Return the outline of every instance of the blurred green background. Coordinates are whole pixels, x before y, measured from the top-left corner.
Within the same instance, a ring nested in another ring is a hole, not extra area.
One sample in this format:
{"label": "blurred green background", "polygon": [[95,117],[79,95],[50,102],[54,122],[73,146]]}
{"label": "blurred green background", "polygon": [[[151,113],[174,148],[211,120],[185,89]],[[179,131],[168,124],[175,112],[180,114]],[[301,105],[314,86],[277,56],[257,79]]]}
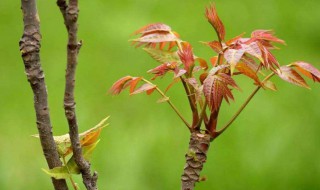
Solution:
{"label": "blurred green background", "polygon": [[[76,90],[77,112],[81,132],[97,124],[106,115],[111,115],[110,126],[103,131],[100,143],[92,159],[92,168],[99,172],[99,190],[169,190],[180,189],[180,178],[184,165],[184,155],[187,149],[189,136],[188,131],[168,105],[155,103],[159,95],[140,95],[129,97],[126,92],[115,98],[106,93],[114,81],[127,74],[152,78],[144,72],[158,65],[146,53],[129,45],[130,34],[137,29],[149,23],[164,22],[180,33],[182,39],[191,42],[197,55],[207,59],[213,55],[211,50],[198,42],[216,39],[215,33],[204,17],[204,8],[211,2],[206,0],[186,0],[182,1],[162,0],[132,0],[112,1],[98,0],[84,1],[80,0],[79,37],[83,41],[76,78]],[[310,190],[320,189],[320,109],[320,85],[309,81],[312,90],[303,89],[274,78],[279,92],[260,91],[228,131],[213,143],[208,154],[208,160],[202,173],[209,180],[197,185],[196,190],[214,189],[218,190],[237,189]],[[19,51],[18,42],[22,34],[22,19],[19,1],[0,0],[0,56],[1,60],[0,87],[0,123],[0,189],[52,189],[50,178],[40,170],[46,166],[39,142],[29,135],[37,133],[31,90],[27,81]],[[320,69],[320,0],[268,0],[215,0],[217,9],[226,27],[228,38],[257,29],[274,29],[279,37],[285,40],[288,45],[281,47],[281,51],[275,53],[281,64],[287,64],[296,60],[302,60],[312,63]],[[43,36],[41,54],[41,62],[46,75],[52,121],[55,136],[67,133],[67,126],[62,105],[64,89],[64,74],[66,58],[66,34],[61,15],[54,1],[37,1],[41,20],[41,31]],[[224,103],[219,122],[220,126],[226,122],[253,89],[252,81],[240,79],[239,84],[243,92],[235,92],[236,102],[230,106]],[[177,85],[168,92],[172,100],[187,118],[191,119],[186,97],[183,95],[181,85]],[[158,84],[162,87],[172,79],[169,75]],[[81,177],[77,175],[76,180],[82,187]]]}

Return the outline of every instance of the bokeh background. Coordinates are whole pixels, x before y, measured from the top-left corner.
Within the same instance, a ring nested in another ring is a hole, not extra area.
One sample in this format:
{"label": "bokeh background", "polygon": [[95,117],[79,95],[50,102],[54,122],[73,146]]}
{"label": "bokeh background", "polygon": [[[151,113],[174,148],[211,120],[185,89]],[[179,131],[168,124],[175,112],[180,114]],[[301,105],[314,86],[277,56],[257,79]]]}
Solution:
{"label": "bokeh background", "polygon": [[[204,8],[211,2],[207,0],[186,0],[182,1],[162,0],[132,0],[112,1],[98,0],[84,1],[80,0],[79,36],[83,41],[76,78],[76,92],[77,112],[81,132],[97,124],[106,115],[111,115],[110,126],[103,131],[100,142],[92,158],[92,168],[99,172],[99,186],[101,190],[172,190],[180,188],[180,178],[184,165],[184,155],[187,149],[189,136],[187,129],[167,104],[156,104],[159,95],[146,96],[142,94],[130,97],[127,92],[115,97],[106,94],[114,81],[123,76],[127,75],[152,77],[144,72],[158,65],[144,51],[131,47],[128,41],[132,32],[148,23],[164,22],[180,33],[182,39],[191,42],[197,55],[207,59],[213,56],[213,52],[198,42],[216,39],[215,33],[204,17]],[[285,189],[296,190],[306,189],[311,190],[320,189],[320,109],[320,85],[309,81],[312,90],[303,89],[274,78],[278,88],[278,92],[260,91],[232,126],[212,144],[202,175],[207,176],[208,180],[197,185],[196,190],[217,189],[262,190],[266,189],[281,190]],[[31,90],[27,81],[19,51],[18,42],[22,34],[22,19],[19,1],[0,0],[0,90],[0,189],[52,189],[50,178],[40,170],[47,167],[38,140],[29,136],[37,133]],[[246,31],[248,36],[255,29],[274,29],[279,37],[287,41],[287,46],[281,46],[281,50],[275,53],[281,64],[287,64],[296,60],[302,60],[312,63],[320,69],[320,0],[268,0],[215,0],[217,9],[226,27],[228,39]],[[55,135],[67,134],[67,126],[62,105],[64,86],[64,74],[66,58],[66,34],[61,15],[54,1],[37,1],[41,20],[42,43],[41,60],[46,77],[51,115]],[[226,123],[254,87],[250,80],[242,80],[240,76],[238,81],[243,92],[235,92],[236,101],[230,105],[224,103],[219,122],[220,126]],[[179,84],[169,91],[170,98],[187,118],[191,119],[187,101]],[[168,76],[159,82],[159,87],[164,87],[172,78]],[[77,175],[76,180],[83,189],[81,177]]]}

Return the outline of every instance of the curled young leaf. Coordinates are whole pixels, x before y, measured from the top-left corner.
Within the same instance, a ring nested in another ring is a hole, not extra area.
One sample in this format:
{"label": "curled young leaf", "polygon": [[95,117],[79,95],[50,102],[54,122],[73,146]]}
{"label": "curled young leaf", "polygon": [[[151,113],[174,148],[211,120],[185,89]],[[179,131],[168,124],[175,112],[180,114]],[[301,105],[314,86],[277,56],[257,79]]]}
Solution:
{"label": "curled young leaf", "polygon": [[126,84],[130,81],[131,81],[133,77],[131,76],[126,76],[121,78],[113,84],[109,91],[109,93],[114,94],[112,95],[117,95],[121,93],[123,89],[124,89],[128,86]]}
{"label": "curled young leaf", "polygon": [[213,27],[217,33],[218,36],[223,42],[225,38],[225,29],[223,24],[218,15],[214,4],[212,4],[212,5],[206,8],[206,10],[205,15],[208,20],[208,21]]}
{"label": "curled young leaf", "polygon": [[133,92],[129,94],[131,95],[138,94],[138,93],[147,92],[148,95],[152,93],[152,92],[156,87],[157,86],[152,84],[146,83],[144,84]]}
{"label": "curled young leaf", "polygon": [[160,23],[156,23],[154,24],[150,24],[141,28],[141,29],[137,30],[134,34],[142,34],[139,38],[131,40],[129,41],[132,41],[132,45],[134,45],[138,47],[145,45],[145,47],[154,48],[156,48],[157,44],[159,44],[159,49],[162,50],[167,45],[165,44],[169,44],[168,50],[175,46],[177,41],[180,41],[179,36],[177,33],[172,31],[170,27],[164,24]]}
{"label": "curled young leaf", "polygon": [[189,43],[185,42],[186,43],[182,43],[182,49],[178,51],[178,56],[179,54],[180,59],[184,66],[184,68],[189,74],[191,71],[191,69],[194,65],[194,56],[191,45]]}
{"label": "curled young leaf", "polygon": [[201,42],[204,44],[208,46],[213,49],[216,53],[220,54],[223,53],[223,49],[222,44],[218,41],[212,41],[210,42]]}
{"label": "curled young leaf", "polygon": [[264,46],[260,43],[258,43],[259,46],[261,50],[262,54],[263,62],[261,62],[264,67],[268,69],[270,69],[274,71],[275,71],[275,69],[280,67],[280,65],[276,58],[274,56],[268,49],[268,48]]}
{"label": "curled young leaf", "polygon": [[296,67],[298,71],[299,71],[306,76],[311,79],[315,82],[320,82],[320,71],[312,65],[308,63],[300,61],[299,62],[295,62],[291,64],[292,66]]}
{"label": "curled young leaf", "polygon": [[175,62],[171,63],[164,63],[148,71],[148,73],[151,73],[155,75],[152,79],[156,79],[155,78],[164,76],[167,72],[172,71],[176,72],[177,68],[177,63]]}
{"label": "curled young leaf", "polygon": [[151,23],[153,24],[149,24],[145,26],[144,26],[138,30],[133,33],[133,35],[142,34],[150,33],[161,32],[170,32],[171,30],[170,26],[167,25],[162,23]]}
{"label": "curled young leaf", "polygon": [[310,88],[309,87],[305,81],[295,70],[290,67],[286,66],[281,66],[277,73],[280,78],[288,82],[296,85],[301,87],[308,88]]}
{"label": "curled young leaf", "polygon": [[275,36],[274,37],[274,32],[271,30],[256,30],[251,33],[251,37],[260,41],[273,42],[279,43],[281,44],[285,44],[285,41],[280,39]]}

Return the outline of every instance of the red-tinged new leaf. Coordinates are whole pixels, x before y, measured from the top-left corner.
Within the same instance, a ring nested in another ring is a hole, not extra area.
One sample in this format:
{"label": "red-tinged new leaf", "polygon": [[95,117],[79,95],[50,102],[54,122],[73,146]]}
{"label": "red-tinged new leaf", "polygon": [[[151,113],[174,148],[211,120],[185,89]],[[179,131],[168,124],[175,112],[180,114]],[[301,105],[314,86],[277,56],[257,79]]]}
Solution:
{"label": "red-tinged new leaf", "polygon": [[257,75],[257,70],[254,70],[254,68],[252,68],[252,66],[244,62],[239,62],[236,67],[236,69],[242,73],[243,74],[254,80],[257,84],[260,84],[260,81],[258,76]]}
{"label": "red-tinged new leaf", "polygon": [[229,49],[225,51],[224,56],[224,57],[229,64],[230,64],[230,69],[232,75],[235,68],[237,63],[239,62],[245,51],[244,49]]}
{"label": "red-tinged new leaf", "polygon": [[135,92],[130,93],[130,95],[139,94],[137,93],[147,92],[148,95],[152,93],[154,89],[155,90],[156,89],[156,85],[148,84],[150,83],[146,83],[144,84],[134,91]]}
{"label": "red-tinged new leaf", "polygon": [[208,46],[213,49],[216,53],[220,54],[223,53],[223,49],[222,44],[218,41],[212,41],[210,42],[201,42],[204,44]]}
{"label": "red-tinged new leaf", "polygon": [[151,89],[146,90],[146,94],[149,95],[150,95],[156,90],[156,86],[153,88],[149,88]]}
{"label": "red-tinged new leaf", "polygon": [[205,59],[199,57],[195,57],[195,61],[198,61],[201,68],[201,69],[206,70],[208,69],[208,65]]}
{"label": "red-tinged new leaf", "polygon": [[177,62],[180,61],[179,57],[176,51],[173,52],[159,49],[151,48],[143,48],[153,59],[161,63],[165,63],[169,62],[169,63],[173,62]]}
{"label": "red-tinged new leaf", "polygon": [[217,34],[219,38],[220,39],[224,41],[225,37],[225,29],[223,24],[218,15],[214,4],[212,4],[212,5],[206,8],[206,12],[205,15],[208,20],[208,21],[213,27],[217,33]]}
{"label": "red-tinged new leaf", "polygon": [[128,86],[126,84],[134,78],[131,76],[126,76],[122,78],[115,82],[110,89],[109,92],[110,93],[114,95],[117,95],[126,87]]}
{"label": "red-tinged new leaf", "polygon": [[265,80],[262,84],[261,82],[261,86],[265,89],[269,89],[275,91],[277,91],[277,89],[274,83],[268,80],[266,82]]}
{"label": "red-tinged new leaf", "polygon": [[175,35],[171,33],[161,32],[162,33],[158,32],[160,33],[153,33],[141,36],[140,38],[132,40],[132,41],[136,42],[147,43],[155,43],[168,42],[177,41],[178,39]]}
{"label": "red-tinged new leaf", "polygon": [[202,73],[199,77],[199,81],[200,79],[201,84],[203,84],[204,80],[207,78],[208,74],[206,71],[205,73]]}
{"label": "red-tinged new leaf", "polygon": [[262,53],[263,62],[261,62],[264,67],[268,69],[275,70],[275,69],[280,67],[280,64],[279,63],[273,55],[268,49],[269,48],[267,48],[260,43],[258,43],[259,46]]}
{"label": "red-tinged new leaf", "polygon": [[257,58],[262,62],[264,61],[262,57],[262,53],[260,48],[258,44],[256,43],[258,42],[253,42],[249,44],[242,44],[242,46],[246,53],[247,53]]}
{"label": "red-tinged new leaf", "polygon": [[142,77],[134,77],[130,82],[130,91],[128,92],[133,93],[138,83],[141,81]]}
{"label": "red-tinged new leaf", "polygon": [[167,25],[162,23],[152,23],[154,24],[149,24],[141,28],[133,33],[134,35],[141,34],[151,33],[158,32],[170,32],[171,30],[170,26]]}
{"label": "red-tinged new leaf", "polygon": [[288,82],[296,85],[302,87],[309,88],[309,87],[305,81],[295,70],[290,67],[286,66],[281,66],[277,73],[280,78]]}
{"label": "red-tinged new leaf", "polygon": [[238,87],[233,79],[228,75],[223,73],[220,73],[216,75],[209,75],[204,81],[203,88],[203,92],[206,99],[209,107],[211,111],[216,110],[218,110],[221,104],[223,97],[228,103],[229,99],[228,101],[229,98],[233,100],[234,99],[231,91],[228,86],[231,86],[237,89],[238,89]]}
{"label": "red-tinged new leaf", "polygon": [[177,67],[177,63],[173,62],[174,63],[165,63],[160,65],[155,68],[152,69],[147,72],[150,73],[151,73],[155,75],[152,79],[154,79],[160,76],[160,77],[164,76],[167,72],[171,71],[175,71]]}
{"label": "red-tinged new leaf", "polygon": [[300,62],[302,61],[298,62],[295,62],[290,65],[292,65],[296,67],[298,71],[299,71],[306,76],[311,79],[313,79],[314,82],[320,82],[320,71],[312,65],[308,63],[304,62]]}
{"label": "red-tinged new leaf", "polygon": [[218,62],[218,56],[213,56],[215,57],[211,57],[210,60],[211,63],[213,67],[217,66],[218,65],[217,60]]}
{"label": "red-tinged new leaf", "polygon": [[280,39],[275,36],[274,37],[274,32],[271,30],[256,30],[252,32],[251,37],[258,40],[264,40],[270,42],[274,42],[282,44],[285,44],[285,41]]}
{"label": "red-tinged new leaf", "polygon": [[183,49],[178,51],[178,56],[179,54],[180,59],[184,66],[184,68],[189,74],[191,71],[190,69],[193,67],[194,63],[194,57],[191,45],[188,43],[183,43],[182,48]]}

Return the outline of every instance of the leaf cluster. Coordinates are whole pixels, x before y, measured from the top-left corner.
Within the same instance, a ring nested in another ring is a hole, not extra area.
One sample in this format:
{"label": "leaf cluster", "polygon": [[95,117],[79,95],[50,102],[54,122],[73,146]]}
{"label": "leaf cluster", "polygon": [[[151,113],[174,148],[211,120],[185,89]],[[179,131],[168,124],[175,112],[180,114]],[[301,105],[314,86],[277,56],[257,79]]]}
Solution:
{"label": "leaf cluster", "polygon": [[[275,44],[285,44],[284,40],[277,38],[272,30],[254,30],[249,37],[244,37],[244,33],[228,40],[225,39],[226,32],[223,23],[217,13],[216,7],[213,3],[205,11],[205,16],[217,34],[217,39],[207,42],[201,42],[211,48],[215,54],[208,61],[195,55],[192,46],[189,42],[180,39],[179,34],[171,29],[171,27],[162,23],[157,23],[146,25],[132,34],[139,35],[138,38],[131,40],[134,47],[142,47],[159,65],[147,72],[153,75],[152,80],[163,77],[169,73],[173,73],[173,81],[168,86],[165,92],[177,82],[181,82],[185,89],[185,93],[188,99],[193,116],[193,120],[191,125],[186,124],[191,131],[200,130],[201,123],[204,121],[206,133],[210,134],[213,138],[220,132],[216,130],[216,125],[219,112],[223,100],[229,103],[230,100],[234,100],[232,89],[240,89],[235,80],[235,76],[241,75],[253,80],[253,84],[264,89],[277,90],[275,84],[270,81],[271,76],[276,75],[285,81],[302,87],[309,88],[302,75],[313,80],[315,82],[320,82],[320,71],[310,64],[302,61],[295,62],[282,67],[271,51],[279,49]],[[114,95],[118,94],[128,87],[130,90],[130,94],[137,94],[143,92],[150,94],[156,90],[167,100],[169,98],[158,89],[156,85],[142,77],[138,77],[126,76],[115,82],[109,91]],[[262,80],[261,78],[265,77],[265,72],[270,72],[269,76]],[[144,84],[139,87],[136,86],[141,80]]]}
{"label": "leaf cluster", "polygon": [[[66,179],[71,178],[72,174],[78,175],[80,174],[80,170],[77,165],[74,159],[70,138],[68,133],[60,136],[54,136],[54,140],[57,147],[58,153],[64,164],[60,167],[56,167],[52,169],[41,169],[46,173],[52,177],[56,179]],[[81,149],[82,147],[82,153],[84,158],[89,161],[93,152],[100,140],[99,137],[101,132],[104,127],[108,126],[108,123],[106,123],[109,117],[104,119],[94,127],[84,132],[79,134]],[[39,135],[31,135],[39,139]]]}

